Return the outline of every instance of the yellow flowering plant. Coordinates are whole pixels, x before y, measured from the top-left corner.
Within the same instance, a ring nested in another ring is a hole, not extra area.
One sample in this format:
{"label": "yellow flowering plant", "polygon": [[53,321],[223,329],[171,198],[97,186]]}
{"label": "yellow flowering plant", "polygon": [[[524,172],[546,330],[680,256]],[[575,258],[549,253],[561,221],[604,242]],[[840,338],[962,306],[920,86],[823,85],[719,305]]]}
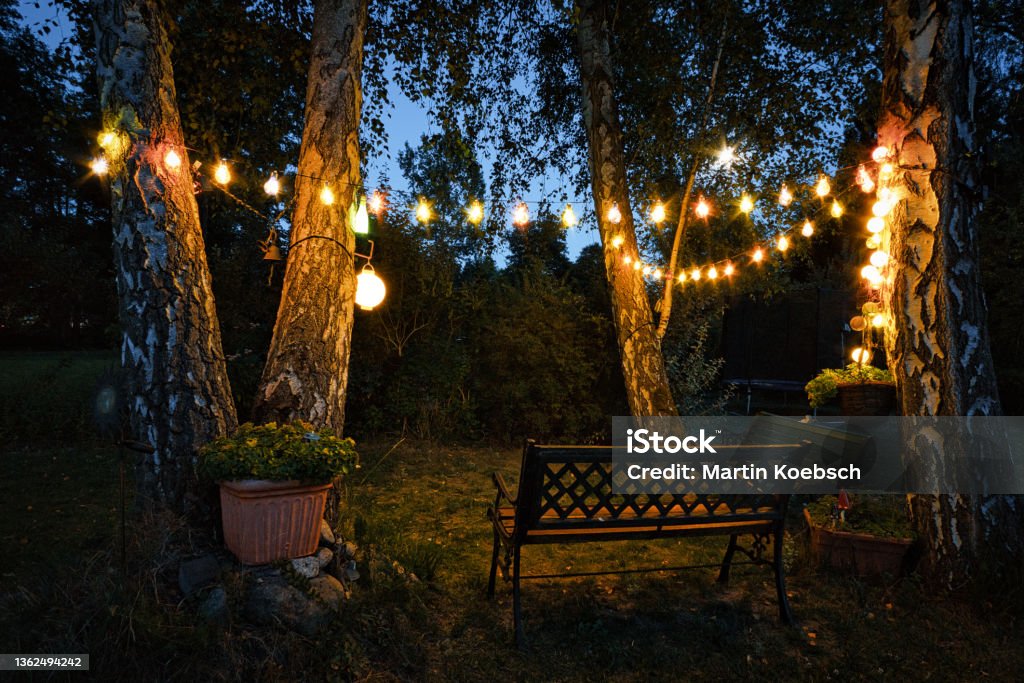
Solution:
{"label": "yellow flowering plant", "polygon": [[318,429],[305,422],[296,421],[289,424],[268,423],[263,425],[243,424],[235,433],[210,441],[200,450],[199,473],[205,479],[217,482],[250,479],[280,481],[296,480],[313,483],[326,483],[351,472],[358,467],[358,457],[353,439],[337,437],[330,428]]}

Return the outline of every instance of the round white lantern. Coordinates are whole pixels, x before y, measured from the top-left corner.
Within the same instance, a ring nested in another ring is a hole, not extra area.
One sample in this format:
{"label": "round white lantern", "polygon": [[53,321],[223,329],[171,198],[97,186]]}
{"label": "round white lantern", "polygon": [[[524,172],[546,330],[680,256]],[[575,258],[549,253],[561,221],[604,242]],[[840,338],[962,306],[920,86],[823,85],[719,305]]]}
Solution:
{"label": "round white lantern", "polygon": [[371,265],[367,264],[362,270],[357,277],[357,285],[355,297],[355,304],[364,310],[371,310],[380,304],[384,299],[386,292],[386,288],[385,284],[375,273]]}

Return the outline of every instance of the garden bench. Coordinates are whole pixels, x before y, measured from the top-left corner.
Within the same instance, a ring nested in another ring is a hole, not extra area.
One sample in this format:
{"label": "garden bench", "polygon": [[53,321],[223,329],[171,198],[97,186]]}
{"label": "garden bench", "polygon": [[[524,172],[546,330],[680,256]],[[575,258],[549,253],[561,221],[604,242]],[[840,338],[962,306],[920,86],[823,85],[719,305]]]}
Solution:
{"label": "garden bench", "polygon": [[[692,568],[719,568],[719,581],[725,584],[737,549],[750,559],[736,563],[770,565],[774,571],[780,619],[787,624],[794,623],[785,588],[782,554],[787,495],[644,494],[624,495],[612,493],[612,446],[548,446],[526,441],[517,491],[514,495],[499,472],[492,476],[497,490],[494,503],[487,513],[493,524],[493,546],[487,596],[494,596],[497,568],[501,568],[503,577],[512,583],[515,636],[517,645],[524,642],[521,614],[520,584],[522,580]],[[523,575],[520,570],[523,545],[650,539],[707,535],[730,536],[722,564],[558,574]],[[739,545],[738,538],[752,535],[750,546]],[[719,446],[727,458],[729,446]],[[799,450],[801,443],[785,444]],[[770,542],[772,550],[770,560],[766,556]]]}

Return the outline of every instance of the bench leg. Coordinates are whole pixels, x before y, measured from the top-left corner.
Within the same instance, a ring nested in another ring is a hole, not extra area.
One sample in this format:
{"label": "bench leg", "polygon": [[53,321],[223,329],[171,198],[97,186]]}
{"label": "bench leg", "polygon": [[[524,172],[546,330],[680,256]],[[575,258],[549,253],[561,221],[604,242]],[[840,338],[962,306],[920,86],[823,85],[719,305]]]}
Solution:
{"label": "bench leg", "polygon": [[522,625],[521,611],[520,578],[520,568],[521,546],[517,545],[514,548],[512,576],[513,590],[513,611],[515,635],[515,640],[517,647],[522,648],[525,644],[525,638]]}
{"label": "bench leg", "polygon": [[495,593],[496,576],[498,557],[499,557],[500,541],[499,535],[496,528],[494,532],[492,555],[487,592],[488,598],[493,598]]}
{"label": "bench leg", "polygon": [[732,559],[737,547],[737,540],[738,536],[734,534],[730,536],[729,543],[721,567],[718,579],[719,583],[724,584],[728,583],[731,563]]}
{"label": "bench leg", "polygon": [[786,590],[784,573],[783,554],[784,522],[778,522],[774,531],[773,565],[779,609],[780,620],[787,625],[794,625],[795,621],[790,606]]}

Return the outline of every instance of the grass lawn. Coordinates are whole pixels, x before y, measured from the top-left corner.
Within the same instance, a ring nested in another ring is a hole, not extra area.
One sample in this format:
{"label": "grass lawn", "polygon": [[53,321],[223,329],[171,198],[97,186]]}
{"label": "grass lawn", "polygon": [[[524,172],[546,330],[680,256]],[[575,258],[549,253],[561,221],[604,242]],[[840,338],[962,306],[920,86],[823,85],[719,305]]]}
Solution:
{"label": "grass lawn", "polygon": [[[315,640],[281,630],[256,629],[240,616],[241,586],[227,585],[233,618],[225,629],[201,624],[194,604],[176,592],[177,561],[210,541],[171,516],[134,518],[129,525],[129,572],[120,575],[117,539],[117,453],[102,446],[38,443],[26,438],[3,450],[0,610],[0,651],[31,653],[89,652],[93,677],[103,680],[466,680],[578,681],[603,680],[960,680],[970,678],[1022,680],[1024,647],[1017,611],[996,597],[935,595],[912,579],[870,583],[810,567],[804,549],[805,537],[795,509],[787,549],[792,606],[801,626],[791,629],[778,624],[770,569],[736,567],[729,587],[718,587],[713,570],[701,570],[526,582],[522,593],[528,650],[513,648],[510,586],[501,582],[494,602],[484,596],[492,537],[485,511],[493,496],[489,473],[500,469],[512,484],[518,473],[519,449],[383,442],[360,445],[364,468],[346,481],[342,532],[359,545],[361,577],[350,600],[328,631]],[[718,562],[726,539],[708,539],[526,547],[523,566],[527,574]],[[83,394],[56,384],[49,390],[73,405]],[[33,361],[45,372],[53,358]],[[64,406],[68,415],[82,409]]]}

